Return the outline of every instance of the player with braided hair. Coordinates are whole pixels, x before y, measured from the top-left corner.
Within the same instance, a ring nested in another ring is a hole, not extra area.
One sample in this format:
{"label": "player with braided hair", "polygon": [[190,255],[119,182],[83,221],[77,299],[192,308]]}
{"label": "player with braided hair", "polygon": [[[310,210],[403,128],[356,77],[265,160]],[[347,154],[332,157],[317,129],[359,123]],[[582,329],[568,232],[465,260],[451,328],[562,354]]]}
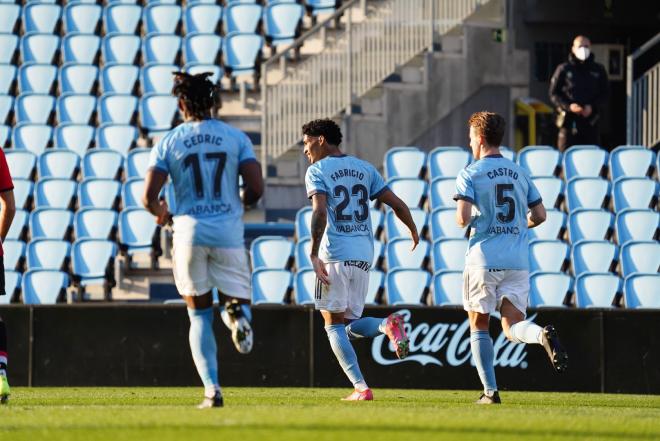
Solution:
{"label": "player with braided hair", "polygon": [[[175,72],[172,92],[178,99],[178,105],[184,122],[166,134],[152,149],[149,170],[146,177],[143,205],[155,216],[159,226],[173,221],[173,272],[177,289],[186,302],[190,319],[189,340],[194,361],[205,388],[204,400],[198,407],[204,408],[224,406],[218,378],[217,350],[213,327],[213,308],[212,287],[218,288],[221,302],[221,317],[231,331],[234,344],[240,353],[251,352],[253,340],[249,303],[251,294],[249,261],[244,244],[243,205],[251,205],[257,202],[263,191],[263,181],[260,166],[255,157],[252,144],[243,132],[213,117],[220,102],[219,88],[209,80],[210,73],[191,74]],[[174,187],[176,207],[172,212],[165,201],[159,199],[159,194],[169,175]],[[238,185],[239,174],[246,186],[241,199]]]}

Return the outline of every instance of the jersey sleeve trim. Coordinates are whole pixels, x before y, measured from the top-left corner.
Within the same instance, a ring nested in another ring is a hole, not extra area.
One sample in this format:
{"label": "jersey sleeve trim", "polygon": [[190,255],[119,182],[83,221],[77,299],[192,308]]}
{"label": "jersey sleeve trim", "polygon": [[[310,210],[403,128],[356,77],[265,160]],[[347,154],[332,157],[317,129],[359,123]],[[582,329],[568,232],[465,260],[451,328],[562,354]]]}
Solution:
{"label": "jersey sleeve trim", "polygon": [[11,186],[3,189],[0,189],[0,193],[2,193],[13,190],[14,188],[14,187],[12,184]]}
{"label": "jersey sleeve trim", "polygon": [[542,203],[542,198],[540,198],[528,204],[528,208],[532,208]]}
{"label": "jersey sleeve trim", "polygon": [[249,157],[251,158],[247,158],[239,162],[239,166],[241,166],[245,164],[252,163],[258,163],[257,159],[253,157]]}
{"label": "jersey sleeve trim", "polygon": [[308,198],[310,199],[315,195],[320,194],[327,195],[327,192],[323,191],[325,190],[316,189],[312,189],[314,190],[310,190],[307,194]]}
{"label": "jersey sleeve trim", "polygon": [[389,190],[390,190],[388,186],[386,184],[385,186],[375,193],[371,195],[370,196],[370,200],[374,200],[381,196],[383,193]]}
{"label": "jersey sleeve trim", "polygon": [[464,200],[471,203],[476,205],[476,201],[468,196],[457,194],[453,196],[453,200],[456,201],[460,200]]}
{"label": "jersey sleeve trim", "polygon": [[167,175],[170,174],[166,170],[160,167],[156,166],[151,166],[153,167],[149,167],[147,171],[150,171],[156,173]]}

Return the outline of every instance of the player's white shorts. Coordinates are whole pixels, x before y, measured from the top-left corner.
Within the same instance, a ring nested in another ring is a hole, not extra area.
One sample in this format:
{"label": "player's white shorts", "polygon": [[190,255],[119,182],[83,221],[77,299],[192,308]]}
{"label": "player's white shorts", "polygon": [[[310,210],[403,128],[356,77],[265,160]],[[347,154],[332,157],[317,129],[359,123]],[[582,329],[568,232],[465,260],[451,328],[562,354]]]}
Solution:
{"label": "player's white shorts", "polygon": [[326,269],[329,277],[330,285],[326,285],[316,279],[315,300],[315,308],[335,313],[344,312],[347,319],[359,319],[362,314],[368,289],[370,263],[362,261],[340,261],[326,263]]}
{"label": "player's white shorts", "polygon": [[221,292],[229,296],[244,299],[250,299],[251,295],[250,276],[250,269],[247,251],[243,248],[221,248],[174,244],[173,249],[173,271],[175,282],[178,292],[182,295],[198,296],[208,293],[214,286]]}
{"label": "player's white shorts", "polygon": [[525,270],[508,270],[490,269],[466,267],[463,273],[463,305],[465,310],[488,314],[500,309],[503,298],[507,298],[515,307],[525,315],[528,302],[528,296],[530,287],[529,280],[529,272]]}

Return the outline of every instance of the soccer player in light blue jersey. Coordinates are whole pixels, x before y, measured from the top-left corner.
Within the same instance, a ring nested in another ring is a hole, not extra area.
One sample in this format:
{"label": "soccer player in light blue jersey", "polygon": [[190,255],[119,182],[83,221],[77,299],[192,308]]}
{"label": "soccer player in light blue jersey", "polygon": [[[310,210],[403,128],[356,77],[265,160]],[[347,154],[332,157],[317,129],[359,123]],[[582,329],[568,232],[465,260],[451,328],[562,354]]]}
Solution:
{"label": "soccer player in light blue jersey", "polygon": [[[216,287],[220,294],[222,320],[231,329],[233,342],[240,353],[250,353],[253,341],[249,303],[251,295],[249,262],[244,244],[243,205],[256,203],[264,190],[260,167],[255,158],[251,142],[244,133],[212,117],[212,112],[219,102],[219,89],[208,79],[209,73],[194,75],[176,72],[173,91],[185,121],[166,134],[152,150],[143,199],[144,206],[156,217],[158,225],[164,225],[173,219],[173,272],[177,289],[185,300],[191,324],[189,338],[193,359],[205,388],[205,397],[199,408],[222,407],[223,401],[218,378],[217,350],[213,327],[212,288]],[[165,201],[159,199],[159,194],[169,175],[174,189],[176,207],[171,214]],[[241,200],[238,183],[240,174],[246,186]]]}
{"label": "soccer player in light blue jersey", "polygon": [[312,246],[310,257],[317,279],[315,295],[315,307],[321,312],[331,347],[341,367],[353,385],[355,391],[343,400],[354,401],[373,400],[373,395],[360,370],[355,352],[349,339],[372,337],[385,333],[390,340],[399,358],[407,357],[409,341],[403,326],[403,318],[397,314],[392,314],[385,319],[362,317],[369,280],[368,272],[373,258],[373,233],[371,229],[369,201],[376,199],[392,208],[395,215],[409,228],[414,250],[420,239],[408,207],[386,185],[380,174],[370,163],[342,153],[339,148],[342,138],[341,130],[333,121],[325,119],[312,121],[302,126],[304,153],[311,164],[307,171],[305,180],[307,193],[312,202],[311,236]]}
{"label": "soccer player in light blue jersey", "polygon": [[497,389],[494,367],[494,347],[488,331],[490,313],[500,311],[503,331],[509,340],[518,343],[544,345],[555,371],[562,372],[567,369],[567,355],[560,343],[553,325],[542,328],[533,322],[525,320],[529,289],[529,264],[528,229],[536,227],[546,219],[546,212],[539,193],[525,170],[501,155],[499,149],[504,133],[505,121],[499,114],[488,112],[477,112],[468,120],[470,144],[475,161],[460,172],[456,180],[457,222],[461,227],[471,226],[471,232],[464,271],[463,296],[464,308],[468,313],[471,332],[471,350],[484,390],[477,404],[497,404],[501,402]]}

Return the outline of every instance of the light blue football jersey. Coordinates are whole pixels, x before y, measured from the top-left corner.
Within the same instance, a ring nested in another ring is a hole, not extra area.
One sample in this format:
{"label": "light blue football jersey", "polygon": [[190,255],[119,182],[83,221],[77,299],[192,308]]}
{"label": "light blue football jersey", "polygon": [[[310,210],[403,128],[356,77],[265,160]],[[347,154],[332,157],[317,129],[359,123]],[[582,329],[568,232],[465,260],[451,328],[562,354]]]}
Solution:
{"label": "light blue football jersey", "polygon": [[307,170],[305,179],[307,194],[309,198],[316,194],[326,194],[328,217],[326,229],[320,246],[319,257],[326,262],[356,260],[372,263],[374,246],[371,225],[369,200],[377,199],[387,189],[384,180],[374,166],[363,160],[347,155],[329,156],[311,165]]}
{"label": "light blue football jersey", "polygon": [[471,235],[466,256],[466,266],[481,268],[525,270],[529,268],[529,257],[527,215],[528,209],[542,202],[541,197],[526,171],[511,161],[499,155],[489,155],[469,165],[460,172],[456,180],[456,191],[455,200],[462,199],[474,204],[480,213],[471,223]]}
{"label": "light blue football jersey", "polygon": [[244,246],[244,226],[242,221],[243,209],[239,194],[239,166],[244,163],[256,160],[251,142],[243,132],[219,120],[207,119],[207,120],[183,123],[166,134],[151,151],[150,167],[169,174],[174,188],[175,199],[174,218],[174,243],[225,248],[236,248]]}

